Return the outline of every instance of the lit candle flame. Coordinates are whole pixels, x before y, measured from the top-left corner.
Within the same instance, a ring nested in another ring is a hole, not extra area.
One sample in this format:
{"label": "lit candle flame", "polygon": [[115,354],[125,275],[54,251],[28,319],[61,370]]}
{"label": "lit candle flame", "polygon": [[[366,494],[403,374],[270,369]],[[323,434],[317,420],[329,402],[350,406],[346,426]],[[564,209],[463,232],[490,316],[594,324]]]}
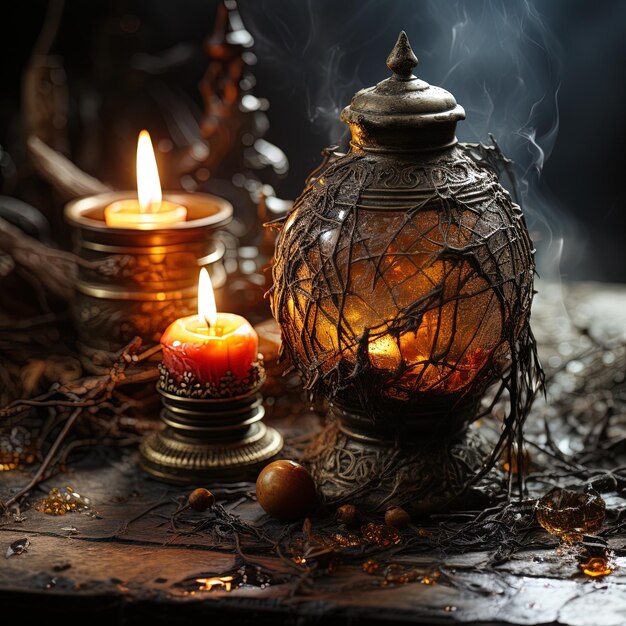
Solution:
{"label": "lit candle flame", "polygon": [[142,130],[139,135],[137,149],[137,157],[136,164],[138,200],[141,213],[155,213],[160,211],[162,199],[162,194],[158,170],[155,155],[149,133],[145,130]]}
{"label": "lit candle flame", "polygon": [[198,314],[200,318],[205,320],[209,328],[215,328],[217,324],[217,311],[214,293],[212,283],[209,275],[206,269],[202,268],[200,271],[198,287]]}

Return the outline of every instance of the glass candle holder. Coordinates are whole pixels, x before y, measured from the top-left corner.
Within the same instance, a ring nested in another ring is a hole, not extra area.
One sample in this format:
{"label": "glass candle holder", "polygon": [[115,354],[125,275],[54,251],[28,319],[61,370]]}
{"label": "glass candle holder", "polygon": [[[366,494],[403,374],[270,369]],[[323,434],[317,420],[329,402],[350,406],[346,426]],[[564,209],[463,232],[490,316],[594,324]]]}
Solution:
{"label": "glass candle holder", "polygon": [[214,237],[216,230],[229,222],[233,213],[232,205],[221,198],[205,194],[174,193],[165,195],[164,200],[187,208],[187,220],[151,229],[109,227],[104,218],[105,208],[132,195],[127,192],[110,192],[71,201],[65,208],[65,217],[72,229],[74,251],[83,261],[79,267],[72,313],[79,340],[85,351],[101,350],[115,352],[139,335],[147,345],[157,344],[161,334],[171,321],[196,310],[197,279],[199,267],[206,266],[212,275],[218,296],[226,278],[223,262],[224,245]]}

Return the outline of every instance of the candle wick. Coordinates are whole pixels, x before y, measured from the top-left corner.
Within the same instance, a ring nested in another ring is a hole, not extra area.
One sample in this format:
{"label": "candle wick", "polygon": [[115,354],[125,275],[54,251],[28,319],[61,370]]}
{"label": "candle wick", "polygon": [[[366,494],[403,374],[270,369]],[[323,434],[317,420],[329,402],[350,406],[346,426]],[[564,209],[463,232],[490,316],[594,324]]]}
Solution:
{"label": "candle wick", "polygon": [[210,320],[207,316],[204,317],[207,328],[208,334],[211,334],[212,329],[211,325]]}
{"label": "candle wick", "polygon": [[224,331],[223,327],[217,326],[217,325],[214,327],[212,326],[208,317],[204,317],[207,328],[207,333],[210,335],[221,337],[222,336]]}

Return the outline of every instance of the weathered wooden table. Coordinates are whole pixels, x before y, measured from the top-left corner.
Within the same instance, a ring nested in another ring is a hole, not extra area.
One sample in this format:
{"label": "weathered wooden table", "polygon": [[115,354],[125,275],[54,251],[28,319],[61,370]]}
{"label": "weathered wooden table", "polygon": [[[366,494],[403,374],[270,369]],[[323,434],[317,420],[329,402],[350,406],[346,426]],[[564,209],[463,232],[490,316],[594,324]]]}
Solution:
{"label": "weathered wooden table", "polygon": [[[49,483],[46,488],[69,486],[92,499],[99,516],[71,513],[61,516],[47,515],[32,508],[22,511],[23,520],[8,519],[0,527],[0,596],[5,615],[36,617],[46,623],[53,618],[67,622],[96,620],[110,623],[191,623],[189,619],[235,620],[239,623],[370,623],[402,621],[427,624],[473,623],[486,624],[565,624],[573,626],[614,626],[626,624],[626,531],[612,535],[608,544],[616,551],[617,570],[605,578],[591,579],[582,575],[574,557],[556,550],[556,540],[540,530],[537,542],[496,565],[487,551],[446,554],[443,550],[382,556],[406,567],[439,572],[440,577],[433,585],[423,578],[404,584],[382,585],[379,577],[366,573],[354,559],[313,578],[305,576],[290,558],[266,551],[248,551],[244,532],[240,541],[208,523],[205,531],[193,525],[212,514],[185,512],[173,528],[171,517],[188,489],[168,486],[151,479],[138,469],[136,451],[98,450]],[[572,286],[564,301],[572,321],[589,325],[598,333],[615,336],[626,329],[626,287],[589,284]],[[571,330],[557,286],[541,285],[534,324],[545,360],[550,363],[558,362],[559,340]],[[254,501],[250,484],[212,485],[230,520],[234,515],[271,538],[297,528],[271,521]],[[288,439],[319,427],[319,418],[307,411],[271,419]],[[28,480],[27,472],[0,473],[0,497],[5,497]],[[626,510],[626,501],[617,494],[604,494],[610,514],[619,518]],[[31,542],[26,552],[4,559],[4,552],[13,542],[26,538]],[[228,590],[224,576],[248,574],[247,583]],[[420,534],[416,524],[403,532],[404,539]],[[30,495],[32,503],[46,495],[44,490]],[[205,580],[222,576],[222,582]]]}

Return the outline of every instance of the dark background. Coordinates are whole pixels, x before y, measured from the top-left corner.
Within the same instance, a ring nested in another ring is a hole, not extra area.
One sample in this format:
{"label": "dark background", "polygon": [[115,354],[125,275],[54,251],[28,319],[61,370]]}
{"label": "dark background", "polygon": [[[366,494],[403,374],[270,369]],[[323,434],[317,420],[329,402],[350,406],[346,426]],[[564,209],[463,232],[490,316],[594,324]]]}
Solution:
{"label": "dark background", "polygon": [[[239,7],[243,20],[255,39],[255,95],[270,100],[268,139],[284,150],[290,161],[290,174],[276,185],[277,195],[293,199],[301,190],[305,176],[319,161],[320,148],[341,141],[344,130],[337,117],[355,91],[388,76],[384,61],[400,30],[405,28],[420,62],[416,71],[421,78],[449,89],[466,109],[467,120],[459,124],[458,137],[466,141],[487,140],[489,131],[518,166],[529,225],[537,246],[540,274],[549,277],[626,281],[625,222],[622,194],[624,166],[624,103],[626,3],[621,0],[527,0],[405,0],[345,1],[241,0]],[[132,16],[137,32],[129,49],[116,48],[106,52],[119,63],[113,66],[102,98],[116,103],[120,119],[99,162],[80,152],[81,139],[88,130],[80,112],[71,108],[71,156],[82,168],[118,186],[130,186],[137,130],[149,125],[156,140],[167,135],[167,128],[156,121],[162,87],[192,110],[201,111],[197,85],[207,64],[200,42],[212,30],[216,0],[131,0],[117,2],[66,0],[61,28],[52,50],[62,58],[71,92],[88,84],[107,45],[107,31],[124,16]],[[19,108],[21,74],[43,22],[47,2],[32,0],[4,9],[4,71],[0,110],[0,141],[18,167],[22,161]],[[121,75],[120,66],[140,66],[147,57],[156,68],[160,59],[179,59],[174,68],[151,76],[147,89],[138,90]]]}

